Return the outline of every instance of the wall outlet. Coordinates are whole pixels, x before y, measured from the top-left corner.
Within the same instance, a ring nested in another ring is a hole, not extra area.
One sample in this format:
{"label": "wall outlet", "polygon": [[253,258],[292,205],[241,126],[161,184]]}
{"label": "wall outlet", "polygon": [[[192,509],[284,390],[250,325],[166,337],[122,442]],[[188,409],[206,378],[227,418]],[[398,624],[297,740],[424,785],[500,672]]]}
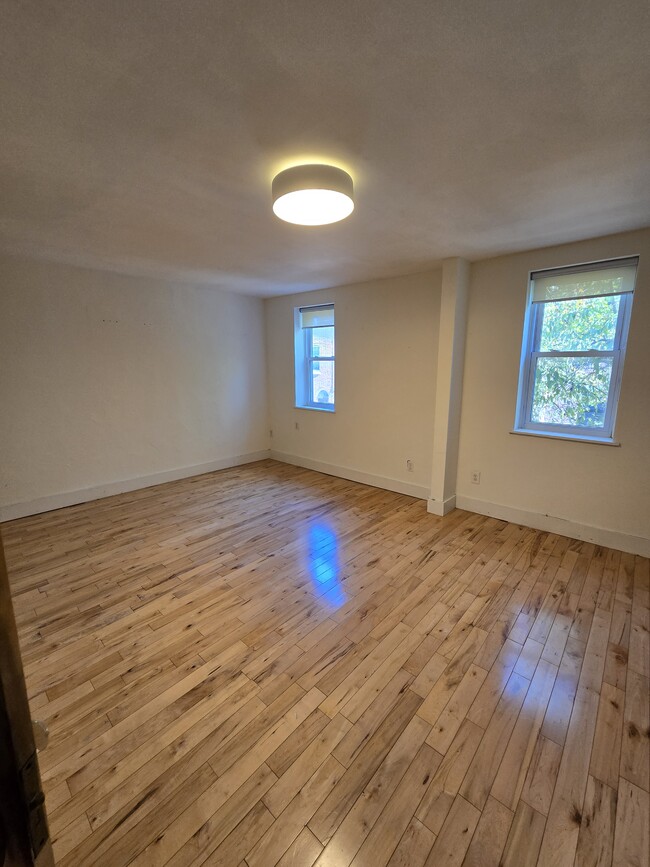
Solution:
{"label": "wall outlet", "polygon": [[412,472],[414,468],[412,459],[411,461],[409,458],[406,462],[406,465],[407,471]]}
{"label": "wall outlet", "polygon": [[474,484],[480,484],[481,479],[481,475],[480,471],[473,471],[471,474],[471,483]]}

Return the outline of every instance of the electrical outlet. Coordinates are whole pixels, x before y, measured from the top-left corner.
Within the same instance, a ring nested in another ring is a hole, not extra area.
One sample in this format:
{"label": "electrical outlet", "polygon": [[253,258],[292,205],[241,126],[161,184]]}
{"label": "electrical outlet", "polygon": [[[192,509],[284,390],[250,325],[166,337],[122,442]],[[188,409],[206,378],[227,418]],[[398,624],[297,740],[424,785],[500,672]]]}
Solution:
{"label": "electrical outlet", "polygon": [[414,467],[413,466],[413,461],[409,459],[406,462],[406,467],[408,472],[413,472]]}
{"label": "electrical outlet", "polygon": [[471,483],[474,484],[480,484],[481,476],[481,475],[480,471],[473,471],[471,474]]}

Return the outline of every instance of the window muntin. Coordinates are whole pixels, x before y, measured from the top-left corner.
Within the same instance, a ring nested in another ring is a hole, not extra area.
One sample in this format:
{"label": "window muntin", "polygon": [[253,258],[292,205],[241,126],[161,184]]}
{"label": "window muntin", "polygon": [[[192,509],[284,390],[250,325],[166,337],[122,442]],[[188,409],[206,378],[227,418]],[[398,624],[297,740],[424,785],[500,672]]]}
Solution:
{"label": "window muntin", "polygon": [[593,439],[612,440],[638,258],[532,273],[523,345],[516,426],[516,430]]}
{"label": "window muntin", "polygon": [[333,305],[319,305],[312,307],[304,307],[296,309],[296,405],[300,407],[333,411],[335,407],[335,330]]}

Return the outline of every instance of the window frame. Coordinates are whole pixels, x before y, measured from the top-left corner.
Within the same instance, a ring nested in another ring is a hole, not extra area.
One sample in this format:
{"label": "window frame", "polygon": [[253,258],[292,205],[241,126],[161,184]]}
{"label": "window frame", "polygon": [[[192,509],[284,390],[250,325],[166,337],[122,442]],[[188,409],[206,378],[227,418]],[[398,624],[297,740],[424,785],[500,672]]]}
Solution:
{"label": "window frame", "polygon": [[[536,271],[530,271],[529,275],[516,408],[514,433],[526,434],[599,443],[614,444],[614,435],[634,292],[611,293],[620,298],[612,350],[563,350],[543,351],[539,350],[545,304],[562,303],[554,300],[534,302],[533,297]],[[612,370],[603,427],[594,427],[536,422],[532,421],[532,410],[537,359],[546,358],[601,357],[612,358]],[[559,273],[586,272],[602,269],[610,262],[620,262],[628,259],[632,264],[639,257],[632,256],[552,269],[543,269],[548,272],[555,270]]]}
{"label": "window frame", "polygon": [[334,328],[334,341],[336,347],[336,324],[334,319],[334,325],[322,325],[302,327],[301,320],[301,310],[323,308],[334,308],[334,303],[324,303],[315,305],[303,305],[294,309],[295,376],[295,408],[334,413],[336,408],[336,395],[333,403],[324,403],[316,401],[313,394],[313,367],[316,362],[331,362],[333,366],[334,382],[336,382],[336,348],[334,356],[314,356],[313,351],[313,333],[316,328],[329,327]]}

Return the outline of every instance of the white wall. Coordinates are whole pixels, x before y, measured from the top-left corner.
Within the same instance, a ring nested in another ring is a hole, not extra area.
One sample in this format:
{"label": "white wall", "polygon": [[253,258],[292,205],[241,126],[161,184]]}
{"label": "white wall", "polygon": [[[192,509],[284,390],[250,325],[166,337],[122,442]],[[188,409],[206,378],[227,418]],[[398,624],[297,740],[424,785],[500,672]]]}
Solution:
{"label": "white wall", "polygon": [[[273,455],[296,463],[426,498],[430,487],[441,271],[436,272],[392,279],[384,279],[327,290],[273,298],[266,301],[269,400]],[[336,329],[336,413],[294,408],[294,308],[302,304],[335,303]],[[413,460],[413,472],[406,471],[406,459]]]}
{"label": "white wall", "polygon": [[[540,526],[540,520],[563,519],[552,526],[558,531],[638,551],[643,547],[639,540],[650,540],[650,229],[476,262],[472,265],[462,406],[457,491],[457,503],[463,507]],[[522,334],[529,271],[639,253],[640,261],[615,436],[622,446],[616,447],[513,435]],[[480,486],[470,484],[470,472],[481,471]],[[599,528],[610,533],[593,533],[588,528]]]}
{"label": "white wall", "polygon": [[[268,449],[263,304],[262,300],[223,292],[9,257],[0,258],[0,516],[7,518],[160,481],[226,465],[238,457]],[[90,488],[89,496],[77,493]]]}

